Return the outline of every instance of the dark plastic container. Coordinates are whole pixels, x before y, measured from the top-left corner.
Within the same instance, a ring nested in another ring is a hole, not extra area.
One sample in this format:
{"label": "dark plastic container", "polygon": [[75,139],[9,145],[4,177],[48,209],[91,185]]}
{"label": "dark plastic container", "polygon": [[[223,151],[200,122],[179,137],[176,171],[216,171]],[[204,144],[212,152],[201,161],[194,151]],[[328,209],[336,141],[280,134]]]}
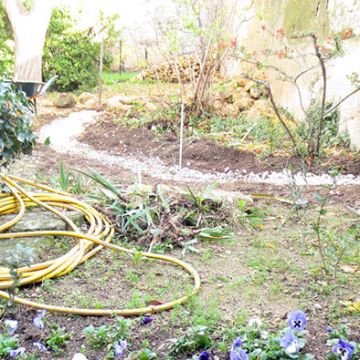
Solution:
{"label": "dark plastic container", "polygon": [[38,82],[25,82],[16,81],[14,82],[8,81],[3,82],[6,84],[10,84],[12,83],[16,85],[19,90],[23,91],[26,95],[28,97],[36,97],[41,91],[45,84],[46,83]]}
{"label": "dark plastic container", "polygon": [[45,84],[46,83],[38,82],[40,83],[32,82],[14,82],[14,83],[21,91],[25,92],[26,96],[29,97],[34,97],[38,95]]}

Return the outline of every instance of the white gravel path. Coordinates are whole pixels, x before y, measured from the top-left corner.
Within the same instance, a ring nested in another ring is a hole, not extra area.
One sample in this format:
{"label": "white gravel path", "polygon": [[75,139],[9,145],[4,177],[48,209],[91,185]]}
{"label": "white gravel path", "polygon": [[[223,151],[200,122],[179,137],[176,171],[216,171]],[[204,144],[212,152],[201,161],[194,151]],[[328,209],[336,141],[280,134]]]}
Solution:
{"label": "white gravel path", "polygon": [[[39,135],[40,142],[44,142],[48,137],[50,140],[50,147],[59,153],[68,154],[79,155],[89,159],[95,160],[109,166],[118,167],[129,170],[137,174],[147,174],[152,177],[163,180],[170,180],[201,183],[212,182],[227,183],[240,181],[252,183],[259,183],[279,185],[286,185],[290,184],[303,185],[329,185],[334,183],[334,178],[326,174],[320,175],[316,175],[309,173],[305,177],[301,173],[293,174],[286,170],[279,172],[247,173],[245,170],[241,171],[236,171],[203,173],[199,171],[188,168],[183,168],[181,173],[178,166],[170,166],[163,163],[158,157],[154,158],[144,158],[140,159],[130,156],[121,156],[108,154],[106,151],[97,151],[90,146],[79,142],[76,138],[84,131],[85,127],[95,123],[98,112],[93,111],[82,111],[72,113],[69,117],[59,118],[41,128]],[[360,185],[360,177],[352,175],[340,175],[335,178],[336,185]]]}

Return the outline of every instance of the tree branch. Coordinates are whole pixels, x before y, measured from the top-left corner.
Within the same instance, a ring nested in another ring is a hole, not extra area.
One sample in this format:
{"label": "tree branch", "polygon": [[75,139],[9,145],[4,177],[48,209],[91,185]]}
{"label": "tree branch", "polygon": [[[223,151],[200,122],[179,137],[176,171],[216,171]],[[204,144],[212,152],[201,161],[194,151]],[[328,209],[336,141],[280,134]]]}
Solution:
{"label": "tree branch", "polygon": [[343,98],[337,103],[328,110],[325,112],[324,117],[325,117],[329,114],[335,110],[345,101],[359,91],[360,91],[360,87],[359,87],[355,89]]}
{"label": "tree branch", "polygon": [[245,78],[249,80],[253,81],[259,85],[260,85],[264,87],[268,90],[269,95],[269,99],[276,115],[278,119],[284,128],[288,135],[291,141],[298,156],[301,156],[298,149],[297,143],[289,128],[284,120],[274,99],[270,85],[268,84],[264,81],[257,80],[248,76],[249,75],[241,75]]}
{"label": "tree branch", "polygon": [[12,29],[15,35],[16,31],[16,24],[20,21],[22,16],[25,15],[26,11],[21,1],[19,0],[13,1],[15,0],[3,0],[4,7],[7,13],[9,19],[12,26]]}
{"label": "tree branch", "polygon": [[319,155],[321,143],[321,138],[324,119],[325,108],[326,104],[327,86],[327,78],[326,69],[325,65],[324,60],[320,52],[318,42],[317,36],[314,34],[311,35],[313,41],[313,45],[315,50],[315,53],[318,59],[321,69],[323,84],[322,96],[321,101],[321,107],[318,132],[316,140],[315,155]]}

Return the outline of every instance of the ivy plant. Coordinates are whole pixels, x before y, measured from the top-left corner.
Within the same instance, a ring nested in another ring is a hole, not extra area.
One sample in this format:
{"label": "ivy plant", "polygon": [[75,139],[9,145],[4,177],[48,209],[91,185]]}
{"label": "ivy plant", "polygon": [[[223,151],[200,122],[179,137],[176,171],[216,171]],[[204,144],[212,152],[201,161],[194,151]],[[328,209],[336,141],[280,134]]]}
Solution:
{"label": "ivy plant", "polygon": [[35,144],[35,135],[31,127],[33,115],[32,107],[24,93],[18,90],[15,85],[8,83],[0,83],[0,168],[8,166],[13,161],[21,156],[21,155],[30,154],[32,149]]}

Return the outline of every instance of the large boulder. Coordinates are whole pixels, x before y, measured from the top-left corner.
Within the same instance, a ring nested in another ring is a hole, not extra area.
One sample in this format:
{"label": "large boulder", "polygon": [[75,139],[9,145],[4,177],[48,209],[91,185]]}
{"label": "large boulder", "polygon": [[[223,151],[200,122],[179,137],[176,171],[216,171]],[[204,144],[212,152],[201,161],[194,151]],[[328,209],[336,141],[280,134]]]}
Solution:
{"label": "large boulder", "polygon": [[[35,260],[45,257],[49,248],[54,247],[56,241],[53,237],[50,236],[46,237],[34,237],[14,239],[12,238],[0,240],[0,264],[7,264],[12,259],[18,258],[22,257],[21,253],[26,249],[32,249],[32,253]],[[49,212],[45,212],[40,209],[34,209],[36,210],[26,212],[24,216],[20,221],[10,228],[10,232],[18,233],[23,232],[53,230],[67,230],[67,226],[65,222],[55,215]],[[84,222],[84,218],[81,213],[74,211],[65,211],[64,214],[77,224],[81,224]],[[0,225],[5,223],[14,218],[14,215],[6,215],[0,217]]]}
{"label": "large boulder", "polygon": [[55,98],[54,103],[54,105],[59,108],[71,108],[75,106],[76,105],[76,101],[74,96],[72,94],[66,93],[61,93]]}
{"label": "large boulder", "polygon": [[97,100],[97,96],[93,94],[88,92],[85,92],[80,95],[78,101],[79,99],[80,104],[85,104],[91,100],[91,101],[95,100],[95,101]]}

